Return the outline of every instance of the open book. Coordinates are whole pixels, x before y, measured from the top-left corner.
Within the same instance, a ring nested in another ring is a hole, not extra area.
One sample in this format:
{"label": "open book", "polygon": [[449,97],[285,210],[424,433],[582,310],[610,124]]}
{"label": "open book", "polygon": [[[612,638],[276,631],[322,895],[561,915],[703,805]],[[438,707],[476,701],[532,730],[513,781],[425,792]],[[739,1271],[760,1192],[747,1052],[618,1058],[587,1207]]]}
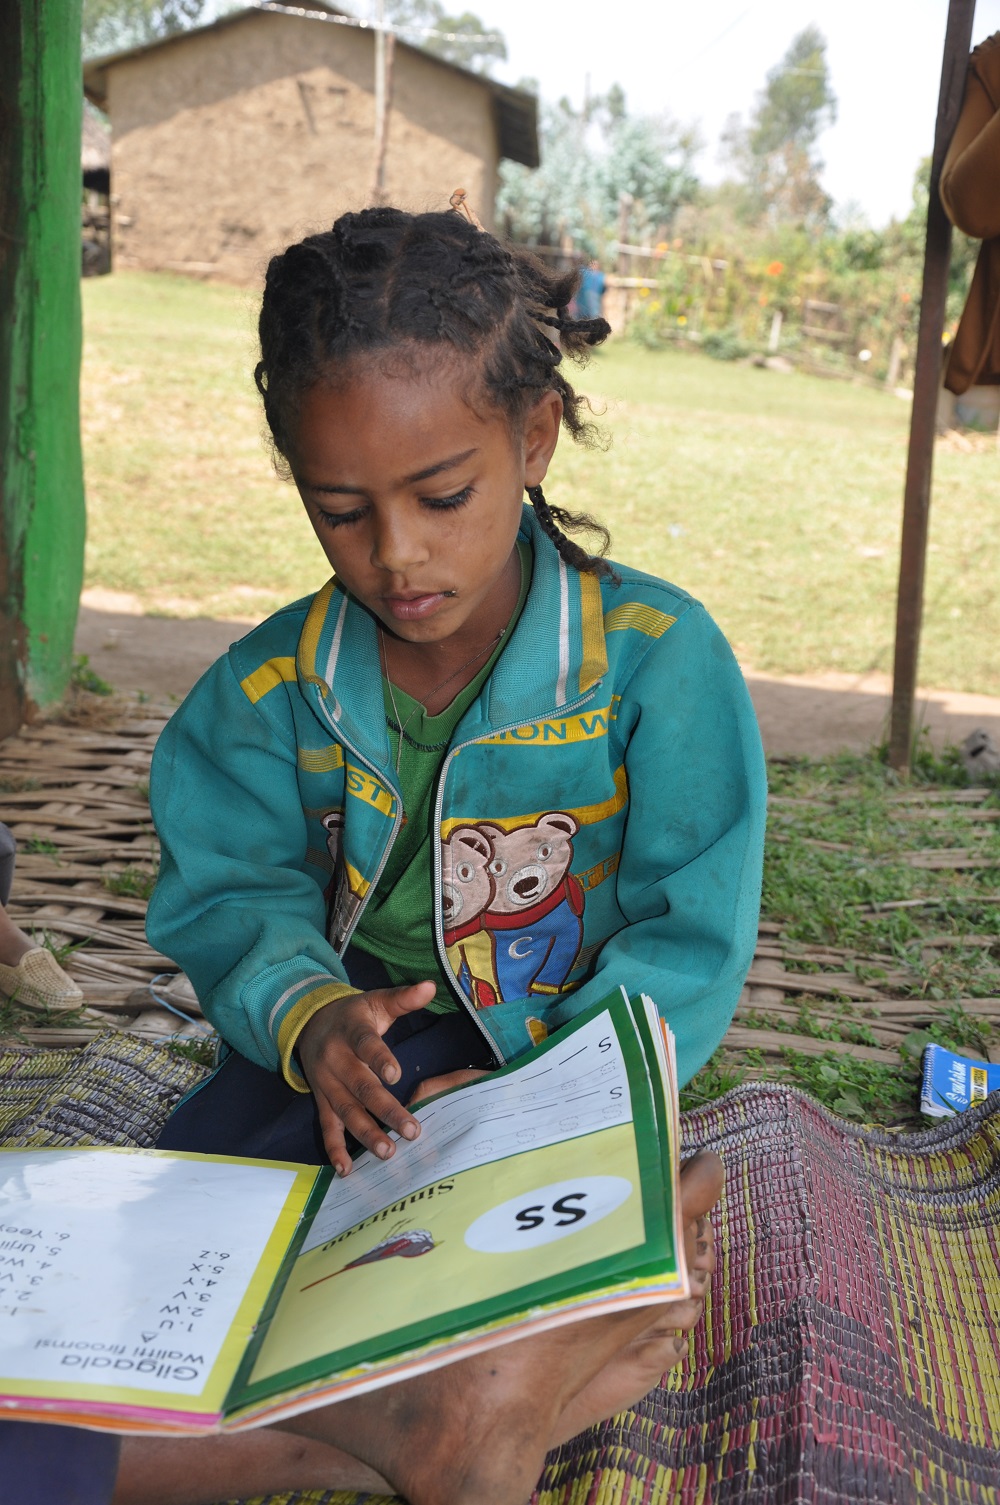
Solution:
{"label": "open book", "polygon": [[651,1001],[615,994],[515,1063],[481,1080],[427,1101],[415,1110],[423,1134],[413,1143],[400,1140],[389,1162],[361,1153],[349,1178],[337,1179],[329,1168],[172,1152],[94,1148],[0,1150],[0,1405],[8,1414],[128,1432],[192,1434],[257,1425],[400,1379],[570,1320],[688,1295],[678,1196],[678,1123],[672,1041]]}

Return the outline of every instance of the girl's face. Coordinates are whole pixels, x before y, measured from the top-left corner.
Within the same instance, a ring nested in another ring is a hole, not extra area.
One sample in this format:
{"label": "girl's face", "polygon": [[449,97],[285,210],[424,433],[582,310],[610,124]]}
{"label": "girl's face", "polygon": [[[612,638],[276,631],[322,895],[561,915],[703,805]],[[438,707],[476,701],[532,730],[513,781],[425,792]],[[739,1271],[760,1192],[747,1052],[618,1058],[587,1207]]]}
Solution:
{"label": "girl's face", "polygon": [[505,416],[492,408],[472,406],[474,368],[440,360],[424,369],[363,367],[340,385],[315,385],[301,397],[287,459],[314,529],[340,581],[394,636],[414,645],[460,643],[468,650],[503,627],[516,604],[520,575],[515,546],[525,488],[542,481],[558,437],[562,399],[550,392],[527,414],[521,435],[514,434]]}

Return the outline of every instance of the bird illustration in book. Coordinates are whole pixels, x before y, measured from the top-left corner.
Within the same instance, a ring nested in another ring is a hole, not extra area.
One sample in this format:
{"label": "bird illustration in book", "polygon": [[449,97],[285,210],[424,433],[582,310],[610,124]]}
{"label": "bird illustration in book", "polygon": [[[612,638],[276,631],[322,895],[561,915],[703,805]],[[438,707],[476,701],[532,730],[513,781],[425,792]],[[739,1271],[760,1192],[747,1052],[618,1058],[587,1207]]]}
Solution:
{"label": "bird illustration in book", "polygon": [[410,1259],[430,1253],[437,1246],[430,1232],[422,1229],[413,1229],[390,1235],[365,1253],[334,1272],[302,1288],[306,1290],[347,1271],[362,1266],[380,1262],[395,1257]]}

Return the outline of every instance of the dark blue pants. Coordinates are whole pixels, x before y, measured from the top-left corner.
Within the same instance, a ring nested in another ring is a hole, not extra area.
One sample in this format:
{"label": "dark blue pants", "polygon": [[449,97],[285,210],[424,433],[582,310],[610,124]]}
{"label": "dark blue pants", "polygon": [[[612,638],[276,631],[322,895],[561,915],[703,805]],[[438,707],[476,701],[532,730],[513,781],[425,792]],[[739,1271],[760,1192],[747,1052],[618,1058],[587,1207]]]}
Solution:
{"label": "dark blue pants", "polygon": [[[314,1097],[291,1089],[280,1074],[266,1070],[233,1051],[209,1078],[180,1102],[158,1138],[156,1148],[317,1164],[327,1163]],[[401,1102],[406,1103],[421,1080],[469,1066],[489,1070],[498,1065],[484,1037],[465,1011],[441,1015],[422,1010],[396,1020],[384,1037],[402,1069],[400,1080],[386,1089]],[[378,960],[350,947],[344,959],[352,984],[365,990],[391,985]]]}
{"label": "dark blue pants", "polygon": [[39,1424],[0,1418],[0,1505],[107,1505],[112,1496],[118,1470],[120,1439],[113,1435],[52,1424]]}

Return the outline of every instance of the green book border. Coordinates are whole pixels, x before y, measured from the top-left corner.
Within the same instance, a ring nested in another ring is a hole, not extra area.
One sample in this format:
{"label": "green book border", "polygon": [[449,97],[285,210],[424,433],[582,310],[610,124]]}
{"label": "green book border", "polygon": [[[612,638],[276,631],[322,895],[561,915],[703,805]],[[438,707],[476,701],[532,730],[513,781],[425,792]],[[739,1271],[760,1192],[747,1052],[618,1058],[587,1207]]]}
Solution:
{"label": "green book border", "polygon": [[[324,1355],[252,1384],[248,1381],[293,1266],[333,1174],[321,1175],[227,1395],[222,1412],[227,1417],[253,1409],[266,1410],[267,1402],[319,1389],[363,1366],[373,1372],[405,1354],[446,1344],[457,1337],[543,1306],[556,1310],[592,1290],[659,1279],[678,1263],[674,1243],[670,1165],[671,1147],[664,1138],[668,1120],[641,1004],[634,1009],[619,990],[582,1013],[573,1023],[578,1027],[607,1011],[620,1042],[630,1090],[645,1229],[644,1243],[561,1275],[527,1284],[499,1297],[483,1300],[398,1328],[376,1340]],[[495,1076],[513,1075],[553,1049],[564,1049],[573,1030],[562,1030],[532,1052],[498,1071]]]}

